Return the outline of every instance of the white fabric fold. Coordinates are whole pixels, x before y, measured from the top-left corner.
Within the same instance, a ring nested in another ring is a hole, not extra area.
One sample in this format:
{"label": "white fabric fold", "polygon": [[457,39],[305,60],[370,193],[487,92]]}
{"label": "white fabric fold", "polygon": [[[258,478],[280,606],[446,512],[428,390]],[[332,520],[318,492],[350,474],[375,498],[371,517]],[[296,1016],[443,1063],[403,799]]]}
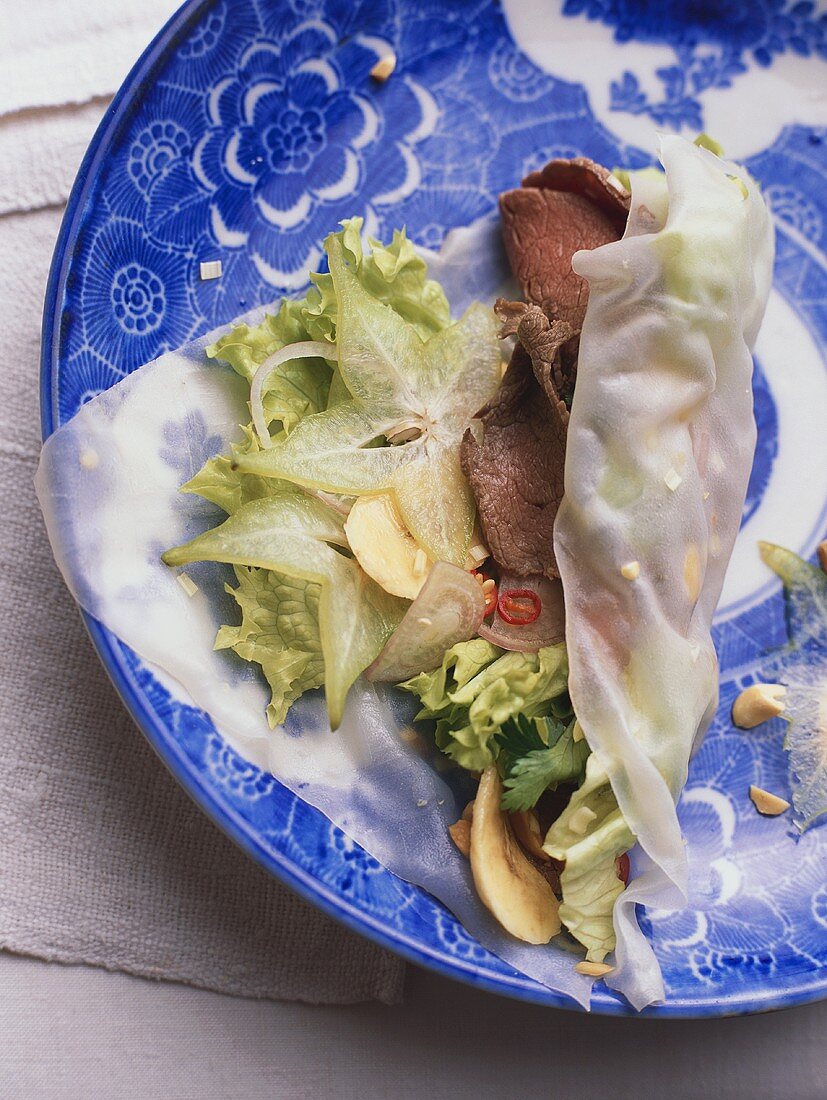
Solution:
{"label": "white fabric fold", "polygon": [[95,0],[75,0],[70,4],[55,0],[39,0],[28,4],[4,4],[1,11],[0,42],[0,116],[25,109],[84,103],[96,97],[112,95],[152,37],[179,6],[177,0],[119,0],[103,5]]}

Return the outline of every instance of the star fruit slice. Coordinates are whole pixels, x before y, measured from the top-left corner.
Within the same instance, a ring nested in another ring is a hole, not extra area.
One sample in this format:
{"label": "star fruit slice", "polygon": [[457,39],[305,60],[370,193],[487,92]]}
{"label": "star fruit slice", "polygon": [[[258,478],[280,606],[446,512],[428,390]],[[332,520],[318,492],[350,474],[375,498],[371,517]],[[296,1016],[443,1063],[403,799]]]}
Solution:
{"label": "star fruit slice", "polygon": [[[325,411],[303,418],[286,438],[258,453],[239,457],[240,471],[287,480],[309,488],[352,495],[393,491],[406,527],[431,558],[463,566],[474,528],[475,507],[470,489],[460,467],[459,450],[463,433],[478,410],[493,396],[500,382],[500,355],[494,311],[477,303],[471,306],[460,320],[425,340],[391,308],[369,295],[347,264],[341,243],[334,235],[325,242],[338,304],[337,339],[338,369],[351,398]],[[375,446],[378,437],[407,437],[418,432],[417,437],[397,445]]]}
{"label": "star fruit slice", "polygon": [[319,620],[320,638],[325,670],[325,689],[331,729],[336,729],[340,723],[348,690],[363,670],[373,662],[404,615],[409,602],[390,595],[364,573],[357,562],[333,548],[346,546],[342,517],[323,503],[294,490],[245,504],[223,524],[162,555],[167,566],[178,566],[197,561],[213,561],[264,568],[321,585]]}

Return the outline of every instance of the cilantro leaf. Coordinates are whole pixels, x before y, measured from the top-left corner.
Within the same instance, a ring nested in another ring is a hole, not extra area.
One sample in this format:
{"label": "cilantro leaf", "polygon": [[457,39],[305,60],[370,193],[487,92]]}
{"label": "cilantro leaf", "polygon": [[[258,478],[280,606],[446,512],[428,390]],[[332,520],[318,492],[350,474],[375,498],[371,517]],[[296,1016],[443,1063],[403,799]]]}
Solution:
{"label": "cilantro leaf", "polygon": [[496,739],[501,747],[500,759],[504,764],[505,778],[502,808],[509,811],[532,809],[546,789],[554,788],[561,782],[582,780],[586,761],[590,751],[585,739],[574,740],[575,721],[565,726],[551,718],[528,719],[523,714],[506,722]]}
{"label": "cilantro leaf", "polygon": [[507,760],[515,760],[525,756],[534,751],[540,751],[548,748],[549,740],[553,741],[562,734],[564,728],[561,724],[550,740],[547,730],[545,738],[541,734],[537,723],[523,714],[518,714],[505,722],[500,732],[496,734],[496,739],[502,751],[501,756]]}

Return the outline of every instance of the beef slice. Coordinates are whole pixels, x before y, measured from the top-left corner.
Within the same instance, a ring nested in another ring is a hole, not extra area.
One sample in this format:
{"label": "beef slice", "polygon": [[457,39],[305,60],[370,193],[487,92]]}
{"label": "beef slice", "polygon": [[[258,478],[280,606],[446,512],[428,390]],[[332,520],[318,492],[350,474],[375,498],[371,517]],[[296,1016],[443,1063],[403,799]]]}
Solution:
{"label": "beef slice", "polygon": [[528,303],[497,302],[504,335],[515,335],[519,341],[498,393],[480,413],[481,433],[465,433],[461,454],[463,470],[472,487],[487,545],[500,568],[519,576],[542,575],[559,577],[553,550],[553,526],[563,492],[568,407],[575,385],[579,335],[588,302],[588,285],[570,269],[573,252],[597,247],[623,236],[630,196],[613,182],[607,170],[582,157],[569,161],[555,160],[525,178],[522,187],[501,195],[502,231],[509,262]]}
{"label": "beef slice", "polygon": [[568,322],[559,320],[549,321],[548,317],[538,306],[498,299],[494,308],[502,323],[500,336],[504,337],[514,335],[530,358],[535,376],[553,406],[560,398],[569,405],[573,393],[576,374],[576,362],[579,345],[579,335]]}
{"label": "beef slice", "polygon": [[617,239],[624,231],[630,207],[630,194],[615,176],[602,166],[586,157],[551,160],[541,169],[527,175],[522,182],[523,188],[534,188],[579,194],[603,211],[615,227]]}
{"label": "beef slice", "polygon": [[482,424],[464,434],[461,452],[462,467],[474,493],[485,540],[496,562],[518,576],[541,575],[559,577],[553,549],[553,524],[562,495],[568,411],[562,400],[550,402],[536,379],[529,353],[518,343],[496,396],[477,415]]}
{"label": "beef slice", "polygon": [[571,256],[580,249],[591,249],[619,238],[623,233],[629,209],[629,194],[614,185],[607,170],[584,157],[568,161],[556,160],[526,177],[522,187],[501,194],[499,202],[503,237],[510,265],[527,301],[540,307],[550,318],[566,321],[578,332],[582,326],[588,299],[588,285],[571,270]]}

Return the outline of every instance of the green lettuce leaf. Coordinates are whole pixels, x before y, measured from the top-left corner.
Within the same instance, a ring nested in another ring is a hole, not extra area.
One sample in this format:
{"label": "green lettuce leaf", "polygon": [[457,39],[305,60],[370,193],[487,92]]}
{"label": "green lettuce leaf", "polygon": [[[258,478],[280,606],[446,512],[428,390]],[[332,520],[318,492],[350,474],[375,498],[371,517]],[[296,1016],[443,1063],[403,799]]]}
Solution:
{"label": "green lettuce leaf", "polygon": [[291,482],[242,473],[237,465],[240,456],[255,453],[261,449],[257,434],[251,425],[243,428],[243,439],[230,445],[230,455],[220,455],[208,460],[199,472],[188,482],[181,487],[180,492],[196,494],[216,504],[228,514],[232,514],[245,504],[255,500],[288,492],[300,492]]}
{"label": "green lettuce leaf", "polygon": [[[168,563],[199,555],[235,562],[240,586],[232,591],[241,609],[241,624],[222,627],[216,644],[261,665],[274,695],[267,714],[271,722],[282,721],[289,706],[302,692],[326,679],[331,722],[337,724],[349,684],[375,657],[406,605],[381,591],[349,556],[340,517],[306,495],[294,482],[244,469],[242,463],[262,453],[260,442],[252,427],[245,427],[242,440],[231,445],[228,453],[214,457],[181,489],[214,502],[237,521],[167,554]],[[352,404],[352,395],[337,367],[337,328],[341,305],[330,273],[311,275],[311,287],[302,299],[283,299],[278,309],[255,325],[239,324],[208,348],[207,355],[224,360],[250,384],[261,363],[278,350],[300,341],[328,341],[332,358],[307,358],[288,361],[269,372],[261,396],[274,445],[284,442],[307,417]],[[341,230],[331,236],[348,267],[348,278],[363,302],[386,309],[420,343],[451,326],[448,301],[438,283],[428,279],[426,265],[402,230],[395,233],[389,245],[361,241],[362,218],[343,221]],[[264,515],[276,524],[272,532],[261,528]],[[363,444],[368,451],[381,440],[368,438]],[[449,353],[456,341],[449,334],[446,345]]]}
{"label": "green lettuce leaf", "polygon": [[[563,898],[559,912],[562,921],[576,939],[586,947],[589,961],[601,962],[614,948],[615,940],[612,916],[615,901],[624,888],[624,883],[617,877],[615,859],[634,845],[635,838],[625,821],[605,771],[591,754],[586,761],[585,779],[545,838],[544,849],[553,858],[566,861],[560,879]],[[580,811],[584,808],[594,816],[584,815]]]}
{"label": "green lettuce leaf", "polygon": [[783,716],[789,723],[784,746],[789,754],[790,783],[796,824],[802,832],[823,821],[827,815],[827,573],[788,550],[762,541],[759,546],[762,559],[784,583],[789,644],[775,655],[762,669],[763,679],[784,684],[787,689]]}
{"label": "green lettuce leaf", "polygon": [[241,625],[220,628],[215,645],[216,649],[232,648],[240,658],[260,665],[273,695],[267,713],[271,728],[283,722],[289,708],[305,691],[322,686],[324,679],[324,666],[319,625],[320,585],[270,570],[236,566],[235,571],[239,587],[227,586],[227,591],[234,597],[242,612]]}
{"label": "green lettuce leaf", "polygon": [[543,714],[550,701],[566,690],[568,677],[568,665],[565,645],[561,643],[540,650],[536,653],[505,653],[451,694],[453,703],[468,707],[469,720],[481,738],[491,738],[508,719],[518,714],[534,717]]}
{"label": "green lettuce leaf", "polygon": [[495,736],[506,721],[519,714],[535,717],[551,712],[556,700],[566,692],[568,669],[565,646],[561,644],[543,649],[536,653],[507,653],[478,637],[455,646],[446,653],[441,666],[432,672],[419,674],[399,686],[417,696],[424,705],[416,719],[436,719],[436,740],[439,747],[460,765],[470,770],[480,771],[498,757],[499,749]]}
{"label": "green lettuce leaf", "polygon": [[438,719],[435,728],[435,743],[440,750],[462,767],[471,771],[482,771],[493,758],[490,746],[481,742],[478,734],[471,725],[463,722],[463,712],[459,710],[454,714]]}
{"label": "green lettuce leaf", "polygon": [[371,664],[403,616],[409,603],[385,592],[343,551],[347,545],[341,516],[319,500],[293,491],[246,503],[219,526],[168,552],[162,558],[171,567],[204,560],[268,569],[321,587],[318,617],[324,665],[325,688],[330,724],[335,729],[340,724],[348,691],[359,675]]}
{"label": "green lettuce leaf", "polygon": [[[365,291],[375,299],[391,307],[425,339],[451,324],[449,304],[439,283],[428,279],[425,261],[418,255],[404,230],[394,232],[392,242],[387,247],[371,238],[366,253],[361,236],[364,219],[356,217],[341,222],[342,230],[334,236],[341,244],[345,257]],[[336,341],[338,307],[332,275],[325,273],[311,276],[312,287],[302,307],[302,320],[310,339]]]}
{"label": "green lettuce leaf", "polygon": [[423,716],[425,711],[432,717],[453,706],[449,693],[466,684],[484,668],[505,652],[480,637],[456,644],[445,652],[441,666],[435,670],[421,673],[400,685],[405,690],[417,695],[423,704]]}
{"label": "green lettuce leaf", "polygon": [[[340,243],[358,282],[372,298],[389,306],[425,339],[450,325],[450,308],[440,284],[427,278],[427,266],[403,231],[396,231],[388,247],[372,239],[365,250],[361,237],[363,219],[354,217],[342,223],[342,230],[332,236]],[[277,312],[255,326],[237,325],[207,349],[207,355],[224,360],[249,382],[263,361],[284,346],[306,340],[335,342],[339,306],[330,273],[310,275],[312,285],[303,299],[283,299]],[[273,369],[263,387],[263,403],[268,425],[277,422],[288,434],[302,418],[349,399],[350,393],[330,363],[320,358],[292,360]],[[331,360],[336,358],[335,348],[331,347]]]}
{"label": "green lettuce leaf", "polygon": [[[288,345],[311,338],[304,323],[305,302],[301,300],[283,300],[276,315],[268,315],[256,326],[238,325],[207,349],[207,355],[226,361],[241,376],[250,383],[259,366],[273,353]],[[285,433],[291,432],[303,417],[321,411],[327,407],[332,374],[332,367],[322,358],[307,358],[287,361],[269,372],[262,391],[263,407],[268,424],[279,423]],[[331,347],[331,358],[335,359],[335,351]]]}

